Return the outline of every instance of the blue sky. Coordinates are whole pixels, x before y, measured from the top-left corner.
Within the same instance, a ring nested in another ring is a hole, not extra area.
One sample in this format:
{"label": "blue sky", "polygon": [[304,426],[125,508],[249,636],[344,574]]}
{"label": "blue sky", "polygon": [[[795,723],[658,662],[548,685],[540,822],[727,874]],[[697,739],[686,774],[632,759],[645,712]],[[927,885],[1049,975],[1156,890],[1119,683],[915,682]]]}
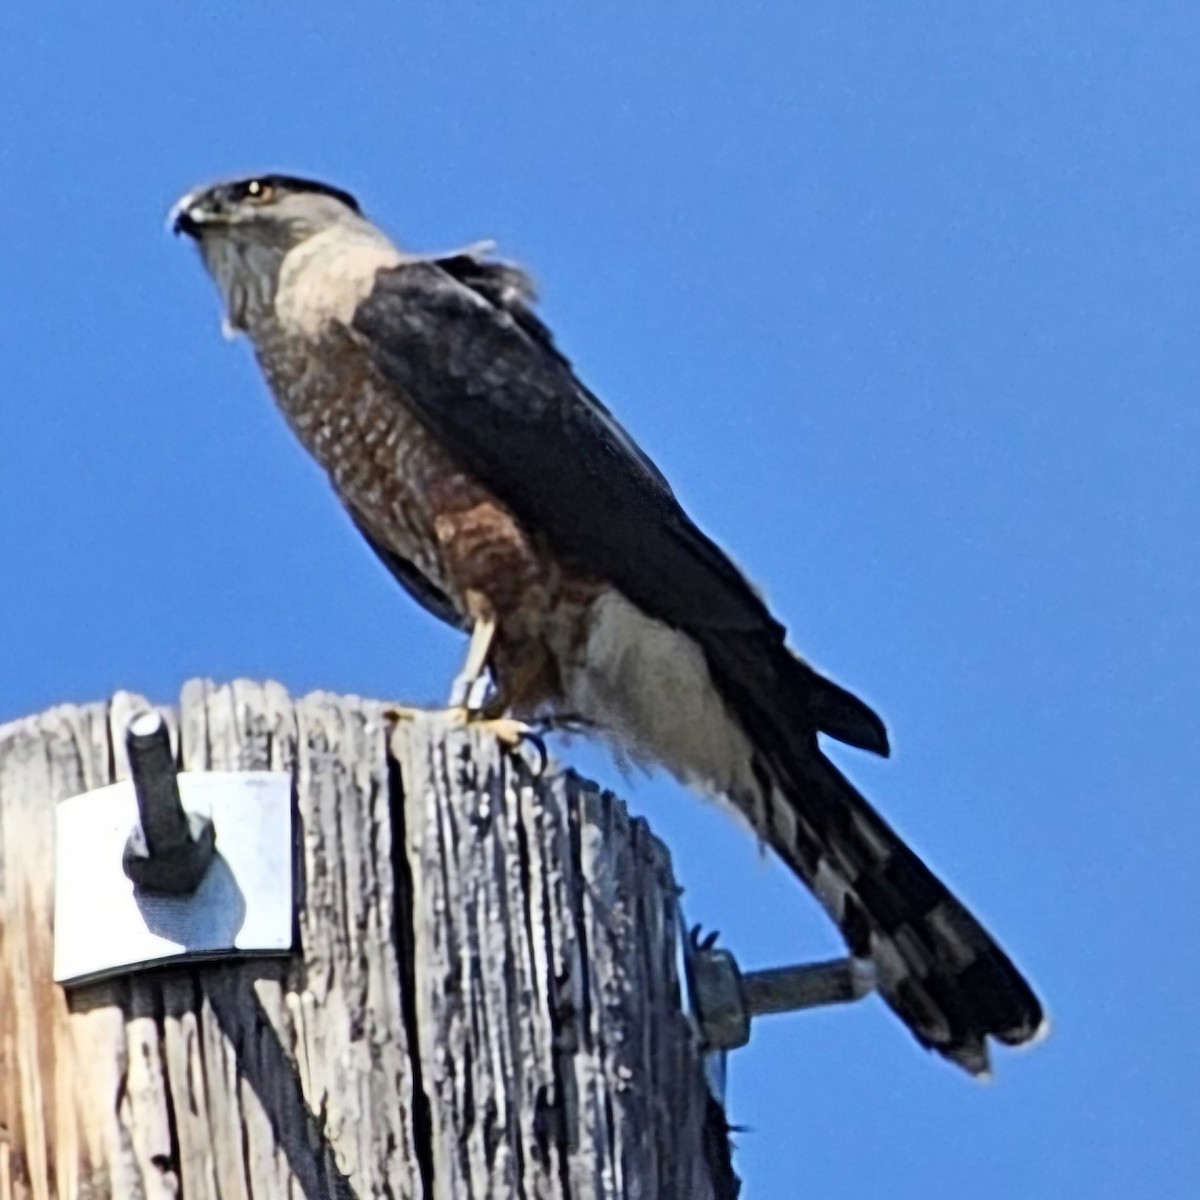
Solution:
{"label": "blue sky", "polygon": [[[167,701],[191,675],[277,677],[297,692],[318,688],[427,701],[443,696],[461,645],[401,595],[363,546],[273,409],[245,348],[220,339],[215,297],[190,251],[163,233],[164,212],[182,190],[211,176],[275,166],[326,177],[353,191],[410,248],[447,249],[487,236],[533,269],[564,349],[669,476],[696,517],[760,583],[804,652],[886,715],[896,751],[888,763],[847,751],[838,760],[995,930],[1045,993],[1055,1035],[1031,1053],[1001,1055],[995,1085],[981,1088],[920,1051],[880,1004],[763,1021],[731,1062],[730,1105],[747,1197],[1193,1198],[1197,1184],[1197,842],[1198,450],[1200,8],[1182,3],[858,4],[483,4],[96,5],[50,1],[0,9],[0,413],[0,720],[130,687]],[[748,968],[823,957],[839,945],[809,897],[715,811],[660,779],[620,784],[671,847],[691,918],[716,928]],[[613,777],[598,754],[571,749],[572,760]]]}

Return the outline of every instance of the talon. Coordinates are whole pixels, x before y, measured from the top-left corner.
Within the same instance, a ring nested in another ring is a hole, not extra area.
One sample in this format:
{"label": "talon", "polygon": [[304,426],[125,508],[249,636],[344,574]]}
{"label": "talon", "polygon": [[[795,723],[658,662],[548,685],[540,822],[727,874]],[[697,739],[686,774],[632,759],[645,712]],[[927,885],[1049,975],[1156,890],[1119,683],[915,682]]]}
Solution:
{"label": "talon", "polygon": [[702,926],[698,924],[690,929],[689,938],[694,950],[699,951],[708,951],[714,947],[720,935],[716,930],[702,936]]}
{"label": "talon", "polygon": [[389,705],[383,708],[381,715],[385,723],[396,724],[417,719],[425,711],[412,706],[396,705]]}
{"label": "talon", "polygon": [[549,765],[549,756],[544,741],[535,733],[531,733],[527,739],[528,743],[536,749],[538,757],[536,767],[530,765],[530,770],[533,778],[539,779],[543,776]]}
{"label": "talon", "polygon": [[386,705],[381,713],[389,753],[394,757],[399,758],[404,754],[405,750],[400,737],[400,727],[406,723],[415,721],[423,715],[425,711],[413,706],[401,705]]}
{"label": "talon", "polygon": [[538,761],[536,768],[530,767],[534,777],[541,777],[549,764],[548,754],[543,740],[538,731],[532,726],[522,721],[505,717],[478,717],[468,712],[467,719],[471,724],[488,732],[500,742],[509,752],[514,753],[528,745],[537,749]]}
{"label": "talon", "polygon": [[522,722],[509,718],[485,718],[476,723],[504,744],[515,749],[527,738],[536,738],[536,734],[531,727]]}
{"label": "talon", "polygon": [[[448,722],[454,725],[477,727],[495,738],[510,752],[517,752],[527,745],[536,748],[538,762],[535,766],[526,762],[535,778],[541,777],[549,765],[549,757],[540,728],[510,717],[485,715],[486,711],[463,704],[454,704],[440,711]],[[383,720],[394,729],[401,723],[436,714],[437,710],[428,710],[402,705],[389,705],[382,710]]]}

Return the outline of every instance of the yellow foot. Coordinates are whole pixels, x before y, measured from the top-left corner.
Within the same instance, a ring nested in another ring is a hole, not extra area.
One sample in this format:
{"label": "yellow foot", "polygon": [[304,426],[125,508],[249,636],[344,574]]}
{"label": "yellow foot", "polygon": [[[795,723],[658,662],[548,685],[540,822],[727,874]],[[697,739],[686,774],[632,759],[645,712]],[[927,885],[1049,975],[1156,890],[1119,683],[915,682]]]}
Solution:
{"label": "yellow foot", "polygon": [[530,746],[536,753],[536,762],[531,762],[522,755],[523,760],[535,777],[543,774],[548,764],[548,755],[542,738],[534,727],[517,719],[500,716],[488,716],[477,711],[463,707],[445,710],[452,721],[477,728],[497,739],[508,752],[515,754]]}
{"label": "yellow foot", "polygon": [[536,766],[530,764],[535,775],[541,775],[548,764],[548,756],[544,743],[536,728],[520,720],[501,716],[492,717],[473,709],[458,705],[440,709],[428,709],[399,705],[389,705],[383,709],[383,719],[393,727],[401,723],[432,715],[442,715],[452,724],[477,728],[497,739],[510,752],[516,752],[530,746],[536,750],[538,761]]}
{"label": "yellow foot", "polygon": [[453,721],[465,725],[471,725],[491,735],[510,749],[516,749],[528,740],[538,738],[532,727],[516,719],[503,717],[487,717],[465,708],[447,710]]}

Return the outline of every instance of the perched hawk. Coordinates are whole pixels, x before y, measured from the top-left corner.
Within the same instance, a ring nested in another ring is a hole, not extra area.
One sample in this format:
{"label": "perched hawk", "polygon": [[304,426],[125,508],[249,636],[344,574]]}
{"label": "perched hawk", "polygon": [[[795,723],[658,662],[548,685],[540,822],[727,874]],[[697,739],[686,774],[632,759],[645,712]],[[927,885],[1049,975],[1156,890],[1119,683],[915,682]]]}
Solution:
{"label": "perched hawk", "polygon": [[977,1074],[988,1069],[988,1037],[1016,1045],[1036,1037],[1044,1020],[1032,989],[991,937],[822,754],[819,733],[883,755],[889,751],[883,723],[863,702],[816,672],[787,646],[784,628],[724,552],[692,523],[659,470],[576,375],[533,309],[532,289],[523,273],[473,251],[429,257],[404,252],[363,216],[352,196],[327,184],[270,174],[196,189],[173,209],[174,228],[194,239],[224,301],[228,329],[247,334],[284,417],[324,470],[353,521],[398,581],[435,615],[471,633],[466,665],[454,688],[454,702],[527,720],[567,713],[604,732],[634,759],[662,764],[682,781],[727,798],[823,903],[868,977],[921,1043]]}

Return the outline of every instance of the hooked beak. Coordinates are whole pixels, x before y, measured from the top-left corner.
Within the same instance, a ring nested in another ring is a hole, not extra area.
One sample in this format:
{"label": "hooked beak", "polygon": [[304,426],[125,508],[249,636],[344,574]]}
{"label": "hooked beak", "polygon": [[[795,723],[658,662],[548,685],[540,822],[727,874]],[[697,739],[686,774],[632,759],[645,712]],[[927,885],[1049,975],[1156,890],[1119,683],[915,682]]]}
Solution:
{"label": "hooked beak", "polygon": [[167,225],[175,235],[184,234],[196,240],[202,237],[206,226],[212,225],[218,216],[205,201],[202,193],[191,192],[180,199],[170,210]]}

